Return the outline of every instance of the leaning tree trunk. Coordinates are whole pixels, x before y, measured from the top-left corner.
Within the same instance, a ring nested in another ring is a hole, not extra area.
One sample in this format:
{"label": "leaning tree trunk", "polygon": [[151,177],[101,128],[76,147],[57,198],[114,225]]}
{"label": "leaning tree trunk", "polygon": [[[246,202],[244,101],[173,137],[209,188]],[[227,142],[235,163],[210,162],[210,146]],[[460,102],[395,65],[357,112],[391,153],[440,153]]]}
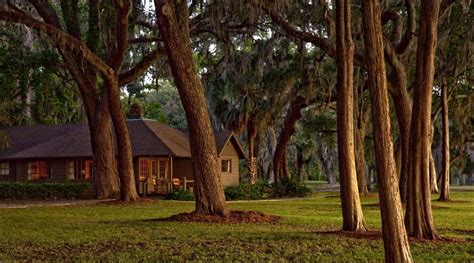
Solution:
{"label": "leaning tree trunk", "polygon": [[132,150],[128,128],[125,117],[121,110],[120,95],[120,90],[117,75],[114,82],[112,81],[106,81],[107,92],[109,93],[108,99],[117,142],[118,162],[119,176],[120,180],[121,196],[121,201],[134,201],[139,198],[136,189],[134,173],[133,167]]}
{"label": "leaning tree trunk", "polygon": [[358,188],[355,159],[354,136],[354,111],[353,106],[354,102],[353,95],[354,91],[353,84],[353,63],[354,47],[351,32],[351,18],[350,1],[338,0],[336,3],[336,45],[337,55],[336,59],[337,65],[337,139],[340,179],[340,190],[343,219],[343,230],[350,231],[367,231],[364,219]]}
{"label": "leaning tree trunk", "polygon": [[255,184],[257,181],[257,157],[256,159],[257,153],[255,144],[257,137],[257,132],[255,116],[253,116],[249,118],[247,125],[247,133],[248,141],[249,153],[249,157],[247,161],[248,169],[250,184]]}
{"label": "leaning tree trunk", "polygon": [[408,164],[409,154],[409,147],[411,112],[412,105],[409,94],[407,93],[406,86],[406,76],[404,72],[398,74],[396,78],[391,82],[397,82],[393,85],[395,90],[392,94],[393,99],[398,122],[400,137],[399,143],[400,151],[400,161],[397,165],[399,168],[399,189],[401,197],[402,202],[405,203],[407,199]]}
{"label": "leaning tree trunk", "polygon": [[450,161],[449,138],[449,127],[448,104],[448,86],[443,84],[441,88],[442,96],[442,123],[443,127],[442,144],[442,155],[441,180],[441,190],[439,200],[442,201],[450,201]]}
{"label": "leaning tree trunk", "polygon": [[93,155],[94,173],[95,171],[94,184],[96,191],[96,198],[101,199],[118,198],[120,194],[119,180],[117,174],[117,170],[115,164],[115,158],[113,148],[113,140],[111,120],[107,99],[105,97],[105,101],[99,104],[94,111],[91,109],[87,110],[88,124],[91,139],[91,143]]}
{"label": "leaning tree trunk", "polygon": [[192,59],[192,52],[190,42],[187,2],[183,1],[179,2],[170,0],[155,0],[155,4],[158,28],[163,39],[174,79],[186,114],[188,127],[190,132],[190,142],[195,184],[194,192],[195,198],[195,212],[202,214],[213,214],[223,216],[228,214],[220,177],[217,151],[208,111],[206,105],[204,93],[204,89],[195,69]]}
{"label": "leaning tree trunk", "polygon": [[431,204],[430,173],[430,166],[431,144],[430,136],[431,130],[431,114],[432,92],[434,79],[435,61],[435,56],[437,40],[437,29],[440,0],[422,0],[420,8],[420,21],[419,25],[416,67],[416,75],[414,93],[410,138],[410,157],[408,165],[409,169],[408,188],[408,195],[405,222],[409,236],[426,239],[438,239],[433,222]]}
{"label": "leaning tree trunk", "polygon": [[298,120],[302,117],[301,110],[307,106],[306,99],[298,95],[291,103],[290,105],[283,124],[273,158],[273,164],[275,179],[277,182],[282,176],[286,176],[288,175],[286,171],[285,164],[288,144],[292,136],[296,132],[295,126]]}
{"label": "leaning tree trunk", "polygon": [[362,8],[366,62],[368,74],[368,83],[371,100],[377,174],[378,180],[377,184],[379,191],[381,216],[382,218],[382,230],[386,262],[412,262],[412,259],[407,236],[406,231],[403,225],[403,212],[400,197],[393,150],[393,144],[391,136],[390,117],[388,97],[388,90],[385,67],[382,28],[380,18],[381,11],[380,6],[380,1],[376,0],[367,0],[362,2]]}

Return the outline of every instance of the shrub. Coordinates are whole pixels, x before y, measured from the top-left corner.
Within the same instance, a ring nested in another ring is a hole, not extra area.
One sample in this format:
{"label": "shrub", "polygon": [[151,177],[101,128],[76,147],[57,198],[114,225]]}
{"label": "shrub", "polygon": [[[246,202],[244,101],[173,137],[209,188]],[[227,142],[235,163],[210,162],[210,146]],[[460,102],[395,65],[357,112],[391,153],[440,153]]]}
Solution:
{"label": "shrub", "polygon": [[268,186],[266,184],[262,183],[251,184],[247,183],[242,183],[238,185],[226,187],[224,191],[225,193],[226,200],[255,200],[262,199],[268,197],[267,190]]}
{"label": "shrub", "polygon": [[170,200],[190,201],[195,201],[193,193],[182,188],[179,189],[169,193],[165,196],[165,199]]}
{"label": "shrub", "polygon": [[0,199],[75,199],[80,197],[86,190],[90,184],[81,182],[81,183],[76,182],[54,183],[35,183],[13,182],[0,182]]}
{"label": "shrub", "polygon": [[311,189],[302,182],[296,179],[289,178],[285,177],[283,177],[280,181],[271,185],[271,197],[281,198],[282,197],[302,197],[307,196],[311,194]]}

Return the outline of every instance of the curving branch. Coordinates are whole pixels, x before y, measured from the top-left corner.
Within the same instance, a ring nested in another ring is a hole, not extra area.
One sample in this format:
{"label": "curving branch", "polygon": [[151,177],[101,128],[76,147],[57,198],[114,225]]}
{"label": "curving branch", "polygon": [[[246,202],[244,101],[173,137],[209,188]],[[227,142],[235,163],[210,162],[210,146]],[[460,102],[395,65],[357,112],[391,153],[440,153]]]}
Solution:
{"label": "curving branch", "polygon": [[132,4],[131,0],[115,0],[114,3],[117,8],[116,23],[116,35],[115,39],[116,41],[116,45],[113,51],[108,63],[114,70],[118,72],[122,66],[123,58],[128,46],[128,19],[131,9]]}
{"label": "curving branch", "polygon": [[407,11],[407,26],[403,36],[401,40],[397,46],[396,45],[396,50],[397,54],[405,54],[408,49],[408,48],[412,42],[413,38],[416,28],[416,20],[415,22],[416,14],[415,5],[413,1],[414,0],[405,0],[405,4]]}
{"label": "curving branch", "polygon": [[40,31],[48,35],[58,47],[65,48],[74,51],[95,68],[107,79],[111,79],[116,72],[86,47],[83,43],[65,32],[49,24],[36,19],[23,13],[5,10],[0,10],[0,20],[10,22],[22,24]]}
{"label": "curving branch", "polygon": [[120,74],[119,75],[119,86],[123,86],[126,85],[135,80],[140,76],[153,64],[158,60],[166,56],[166,53],[164,49],[160,47],[146,56],[131,69],[127,71]]}
{"label": "curving branch", "polygon": [[391,9],[384,11],[381,18],[382,20],[382,25],[384,25],[389,22],[387,21],[392,21],[393,27],[391,36],[390,40],[393,44],[397,45],[400,41],[401,40],[402,22],[402,18],[400,14],[396,11],[392,9]]}
{"label": "curving branch", "polygon": [[[321,37],[311,33],[302,31],[297,28],[293,25],[288,22],[282,15],[271,7],[268,6],[255,0],[249,0],[250,4],[262,10],[271,17],[272,21],[280,27],[284,32],[290,36],[294,37],[313,44],[321,49],[331,57],[334,58],[336,57],[336,49],[335,44],[330,41],[329,39]],[[365,57],[360,54],[354,54],[354,63],[359,66],[365,67]]]}

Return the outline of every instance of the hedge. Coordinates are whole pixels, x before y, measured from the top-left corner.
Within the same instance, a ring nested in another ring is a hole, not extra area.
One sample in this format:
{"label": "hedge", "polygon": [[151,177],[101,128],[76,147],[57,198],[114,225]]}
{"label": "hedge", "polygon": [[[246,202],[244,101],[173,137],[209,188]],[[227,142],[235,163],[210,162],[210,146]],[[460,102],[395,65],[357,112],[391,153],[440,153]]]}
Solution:
{"label": "hedge", "polygon": [[87,189],[90,185],[89,183],[79,182],[48,183],[35,183],[13,182],[0,182],[0,199],[76,199],[80,197]]}

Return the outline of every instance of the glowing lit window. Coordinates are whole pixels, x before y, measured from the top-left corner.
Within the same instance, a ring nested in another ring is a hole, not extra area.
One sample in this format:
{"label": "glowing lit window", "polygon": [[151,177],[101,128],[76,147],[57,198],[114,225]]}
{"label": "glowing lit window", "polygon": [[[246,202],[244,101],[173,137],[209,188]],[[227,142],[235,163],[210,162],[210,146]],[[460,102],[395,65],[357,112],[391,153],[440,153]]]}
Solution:
{"label": "glowing lit window", "polygon": [[49,166],[48,162],[42,161],[36,161],[32,162],[28,162],[28,179],[31,180],[47,180],[49,177]]}
{"label": "glowing lit window", "polygon": [[146,159],[140,159],[139,168],[139,180],[142,181],[146,181],[149,167],[148,160]]}

